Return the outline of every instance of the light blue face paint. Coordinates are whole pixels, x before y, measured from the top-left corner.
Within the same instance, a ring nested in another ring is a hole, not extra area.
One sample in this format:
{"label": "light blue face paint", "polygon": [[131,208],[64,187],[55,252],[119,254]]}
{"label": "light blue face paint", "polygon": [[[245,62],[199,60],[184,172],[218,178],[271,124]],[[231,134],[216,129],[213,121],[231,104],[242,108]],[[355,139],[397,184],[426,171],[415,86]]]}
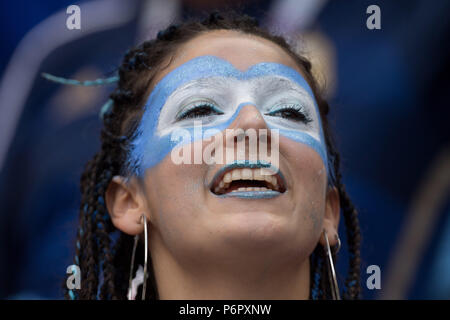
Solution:
{"label": "light blue face paint", "polygon": [[[251,104],[257,107],[270,129],[278,129],[280,134],[290,139],[308,146],[319,154],[328,172],[328,165],[326,148],[319,110],[312,91],[305,79],[295,70],[279,63],[260,63],[252,66],[245,72],[240,71],[227,61],[214,56],[202,56],[193,59],[173,70],[160,80],[151,93],[144,107],[144,113],[134,138],[130,145],[127,163],[130,172],[142,176],[145,170],[154,166],[164,159],[180,142],[172,140],[171,133],[179,127],[189,131],[192,138],[191,142],[207,138],[212,135],[205,134],[206,130],[213,128],[222,131],[229,127],[244,106]],[[192,101],[188,100],[192,94],[203,101],[208,100],[220,105],[220,112],[213,116],[205,118],[201,130],[195,130],[192,121],[177,121],[176,117],[183,113]],[[291,121],[269,115],[276,111],[280,100],[283,106],[297,101],[301,107],[307,109],[312,120],[310,125],[299,125]],[[273,96],[279,100],[274,100],[270,93],[277,90]],[[284,99],[283,94],[289,98]]]}

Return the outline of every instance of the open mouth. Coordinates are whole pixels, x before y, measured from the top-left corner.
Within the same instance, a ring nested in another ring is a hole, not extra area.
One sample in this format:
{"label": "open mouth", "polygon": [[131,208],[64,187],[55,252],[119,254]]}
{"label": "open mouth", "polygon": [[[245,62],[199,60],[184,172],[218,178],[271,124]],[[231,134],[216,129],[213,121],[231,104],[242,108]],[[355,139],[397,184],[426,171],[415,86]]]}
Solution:
{"label": "open mouth", "polygon": [[243,193],[252,194],[263,194],[278,195],[286,191],[285,182],[280,172],[274,173],[270,167],[246,163],[244,164],[235,164],[227,165],[218,172],[212,181],[210,191],[216,195],[242,195]]}

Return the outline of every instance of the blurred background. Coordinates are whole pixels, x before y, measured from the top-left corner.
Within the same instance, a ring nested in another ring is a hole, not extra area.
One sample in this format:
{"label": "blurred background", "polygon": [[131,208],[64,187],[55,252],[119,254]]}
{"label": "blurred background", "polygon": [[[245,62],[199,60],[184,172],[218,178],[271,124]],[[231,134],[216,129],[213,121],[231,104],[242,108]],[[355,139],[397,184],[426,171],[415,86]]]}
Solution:
{"label": "blurred background", "polygon": [[[450,299],[450,150],[449,146],[450,94],[450,2],[418,0],[387,1],[265,0],[99,0],[81,1],[56,0],[36,1],[0,1],[1,20],[0,84],[0,299],[61,299],[66,267],[72,263],[79,204],[79,180],[84,164],[99,148],[99,111],[113,87],[81,88],[54,84],[40,77],[41,71],[81,81],[114,75],[127,48],[152,37],[160,30],[187,17],[203,16],[212,9],[235,8],[255,17],[272,31],[287,36],[296,48],[312,60],[315,74],[324,87],[331,106],[331,119],[343,161],[343,175],[348,191],[359,210],[362,233],[362,283],[364,299]],[[66,29],[67,7],[74,4],[81,8],[81,30]],[[379,265],[381,272],[381,290],[369,290],[366,285],[368,265]],[[368,5],[378,5],[381,11],[381,30],[371,30],[366,27]],[[347,258],[343,249],[338,262],[338,273],[345,275]],[[344,228],[341,224],[340,231],[345,243]]]}

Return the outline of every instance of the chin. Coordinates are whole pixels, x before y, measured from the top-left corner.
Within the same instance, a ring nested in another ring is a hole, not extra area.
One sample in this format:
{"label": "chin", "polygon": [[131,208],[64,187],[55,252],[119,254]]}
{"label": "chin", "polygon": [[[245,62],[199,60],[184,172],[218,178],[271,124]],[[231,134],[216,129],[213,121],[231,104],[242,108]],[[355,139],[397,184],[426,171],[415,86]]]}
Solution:
{"label": "chin", "polygon": [[289,217],[281,215],[280,213],[265,211],[241,211],[239,212],[230,212],[221,222],[218,232],[222,237],[225,244],[237,249],[237,248],[254,250],[259,248],[265,250],[272,248],[278,248],[286,243],[292,241],[291,235],[295,234],[292,223],[289,223]]}

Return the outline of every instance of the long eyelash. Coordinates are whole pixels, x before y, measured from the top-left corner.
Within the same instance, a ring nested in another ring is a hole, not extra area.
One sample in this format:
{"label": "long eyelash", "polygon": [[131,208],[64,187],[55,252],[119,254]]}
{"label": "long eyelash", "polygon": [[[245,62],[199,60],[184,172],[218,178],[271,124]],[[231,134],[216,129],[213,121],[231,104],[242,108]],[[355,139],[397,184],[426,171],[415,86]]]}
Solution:
{"label": "long eyelash", "polygon": [[179,121],[184,119],[187,118],[188,114],[193,111],[200,108],[205,106],[210,108],[212,112],[215,112],[215,114],[223,114],[223,111],[218,108],[213,104],[208,102],[203,101],[201,102],[197,102],[181,111],[176,117],[176,121]]}
{"label": "long eyelash", "polygon": [[266,115],[274,115],[278,112],[281,112],[287,110],[293,110],[304,117],[305,118],[301,121],[307,124],[313,121],[306,110],[305,110],[304,106],[297,104],[284,104],[279,107],[276,107],[269,111]]}

